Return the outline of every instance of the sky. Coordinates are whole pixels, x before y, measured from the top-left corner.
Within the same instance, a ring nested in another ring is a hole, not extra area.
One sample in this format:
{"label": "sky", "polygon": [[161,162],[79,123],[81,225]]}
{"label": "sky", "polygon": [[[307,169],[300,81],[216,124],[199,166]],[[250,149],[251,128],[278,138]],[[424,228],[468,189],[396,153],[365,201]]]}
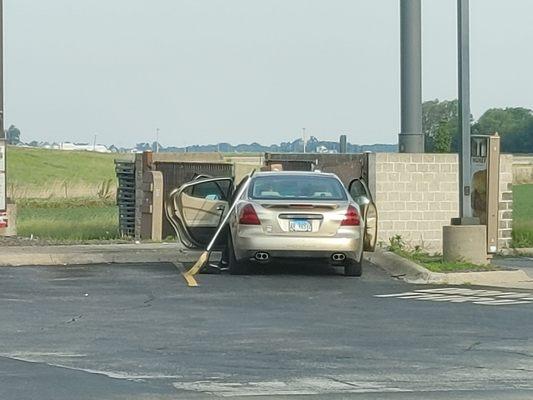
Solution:
{"label": "sky", "polygon": [[[345,133],[351,143],[396,143],[400,127],[399,78],[399,0],[20,0],[4,0],[6,125],[15,124],[21,131],[23,140],[92,142],[95,133],[99,143],[133,147],[137,142],[154,142],[157,128],[163,146],[181,146],[222,142],[271,144],[298,138],[305,126],[307,134],[335,141]],[[533,23],[533,0],[471,0],[471,105],[476,119],[488,108],[514,106],[533,108]],[[457,93],[456,44],[456,0],[423,0],[423,99],[454,99]]]}

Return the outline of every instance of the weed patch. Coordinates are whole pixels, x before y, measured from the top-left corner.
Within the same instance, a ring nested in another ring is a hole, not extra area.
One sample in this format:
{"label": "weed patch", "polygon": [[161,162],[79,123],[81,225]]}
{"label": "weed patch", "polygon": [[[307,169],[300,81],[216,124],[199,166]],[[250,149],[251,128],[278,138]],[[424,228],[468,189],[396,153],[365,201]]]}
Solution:
{"label": "weed patch", "polygon": [[416,246],[412,249],[408,248],[400,235],[396,235],[389,239],[389,243],[388,250],[391,251],[400,256],[410,260],[424,267],[433,272],[464,272],[487,271],[498,269],[491,265],[479,265],[466,262],[448,262],[444,261],[442,255],[438,254],[434,254],[432,255],[423,250],[420,246]]}

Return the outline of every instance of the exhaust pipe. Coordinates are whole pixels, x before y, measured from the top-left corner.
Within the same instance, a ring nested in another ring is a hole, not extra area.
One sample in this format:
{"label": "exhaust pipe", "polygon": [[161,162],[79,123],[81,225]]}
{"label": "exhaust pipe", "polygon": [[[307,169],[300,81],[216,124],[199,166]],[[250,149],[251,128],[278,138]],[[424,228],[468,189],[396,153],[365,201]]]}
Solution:
{"label": "exhaust pipe", "polygon": [[265,252],[258,252],[255,254],[255,258],[258,262],[259,261],[265,262],[269,260],[269,254]]}
{"label": "exhaust pipe", "polygon": [[345,260],[346,258],[345,254],[341,253],[334,253],[331,258],[332,258],[333,261],[337,262],[341,262]]}

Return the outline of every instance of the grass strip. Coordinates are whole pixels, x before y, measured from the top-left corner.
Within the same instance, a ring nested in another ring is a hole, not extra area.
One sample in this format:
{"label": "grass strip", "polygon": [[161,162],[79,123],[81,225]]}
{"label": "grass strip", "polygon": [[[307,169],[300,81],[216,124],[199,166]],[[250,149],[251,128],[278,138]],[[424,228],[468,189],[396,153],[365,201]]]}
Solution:
{"label": "grass strip", "polygon": [[512,246],[518,248],[533,247],[533,184],[523,184],[513,186],[513,219]]}
{"label": "grass strip", "polygon": [[481,265],[465,262],[447,262],[443,260],[442,255],[432,255],[422,252],[395,249],[391,249],[394,253],[412,261],[420,265],[433,272],[476,272],[497,270],[498,269],[491,265]]}
{"label": "grass strip", "polygon": [[80,199],[76,200],[50,201],[30,200],[18,203],[17,231],[20,236],[54,240],[70,240],[74,241],[95,240],[111,240],[120,238],[118,226],[118,208],[108,202],[99,200],[87,200]]}
{"label": "grass strip", "polygon": [[425,251],[417,247],[414,250],[407,247],[401,235],[397,235],[389,239],[390,243],[389,242],[388,250],[400,256],[416,263],[433,272],[440,272],[444,273],[449,272],[474,272],[498,270],[498,268],[490,264],[484,265],[479,265],[467,262],[448,262],[444,261],[442,255],[438,254],[431,255]]}

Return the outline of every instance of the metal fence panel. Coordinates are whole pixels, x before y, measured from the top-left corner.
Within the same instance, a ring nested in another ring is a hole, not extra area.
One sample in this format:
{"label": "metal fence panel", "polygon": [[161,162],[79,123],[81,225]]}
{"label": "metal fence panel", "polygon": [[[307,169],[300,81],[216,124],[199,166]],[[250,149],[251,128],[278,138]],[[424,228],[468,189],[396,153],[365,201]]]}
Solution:
{"label": "metal fence panel", "polygon": [[335,173],[346,186],[351,180],[363,177],[367,178],[367,154],[363,153],[351,154],[291,153],[265,153],[265,164],[268,166],[274,164],[281,164],[286,171],[309,171],[317,169],[323,172]]}
{"label": "metal fence panel", "polygon": [[127,161],[115,160],[115,170],[118,181],[117,194],[116,199],[119,210],[119,229],[121,236],[133,237],[135,232],[135,163],[132,161]]}

